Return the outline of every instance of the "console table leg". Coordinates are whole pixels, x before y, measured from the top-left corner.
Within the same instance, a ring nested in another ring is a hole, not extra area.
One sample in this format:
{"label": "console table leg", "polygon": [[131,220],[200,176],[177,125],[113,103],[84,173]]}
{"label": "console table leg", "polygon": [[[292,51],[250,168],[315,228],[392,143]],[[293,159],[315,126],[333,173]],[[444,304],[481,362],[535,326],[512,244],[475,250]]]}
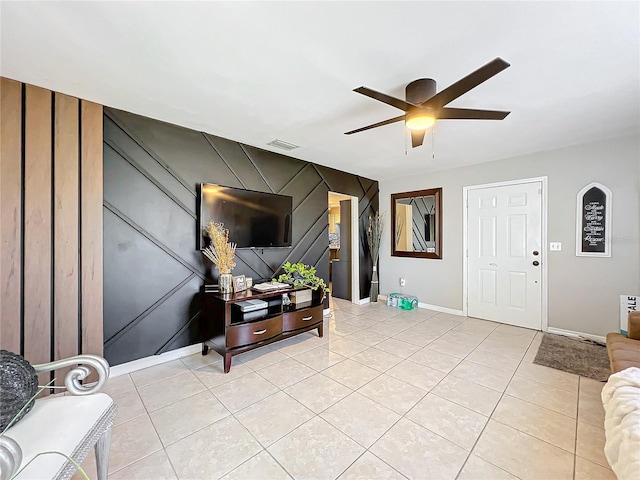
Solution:
{"label": "console table leg", "polygon": [[231,365],[232,355],[228,353],[224,355],[224,373],[228,373],[230,371]]}
{"label": "console table leg", "polygon": [[202,346],[202,355],[204,356],[208,354],[209,348],[205,341],[204,343],[203,341]]}
{"label": "console table leg", "polygon": [[320,338],[324,337],[323,336],[323,322],[319,324],[318,329],[318,333]]}

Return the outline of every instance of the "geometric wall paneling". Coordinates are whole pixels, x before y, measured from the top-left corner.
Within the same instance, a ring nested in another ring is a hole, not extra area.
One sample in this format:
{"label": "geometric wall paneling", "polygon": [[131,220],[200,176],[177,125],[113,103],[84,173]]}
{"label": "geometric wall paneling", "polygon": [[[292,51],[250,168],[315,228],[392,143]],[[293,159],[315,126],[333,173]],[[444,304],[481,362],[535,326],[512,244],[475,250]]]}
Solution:
{"label": "geometric wall paneling", "polygon": [[194,249],[193,238],[195,234],[194,225],[197,219],[191,211],[185,210],[184,205],[178,203],[154,182],[144,175],[128,161],[106,145],[104,153],[105,179],[104,201],[118,211],[119,215],[128,219],[129,223],[142,231],[189,264],[194,271],[200,271],[202,264],[202,255]]}
{"label": "geometric wall paneling", "polygon": [[201,339],[198,320],[200,313],[200,305],[199,294],[202,282],[198,277],[194,277],[171,297],[163,306],[152,313],[157,319],[156,323],[169,324],[173,325],[174,335],[167,339],[162,338],[162,343],[157,344],[155,354],[160,354],[178,347],[170,347],[179,337],[188,340],[188,344],[198,343]]}
{"label": "geometric wall paneling", "polygon": [[[140,305],[125,301],[117,311],[105,308],[105,332],[118,332],[127,327],[126,335],[112,335],[106,342],[106,358],[114,364],[181,347],[202,341],[200,330],[207,327],[206,320],[199,317],[200,289],[205,280],[214,282],[218,274],[196,248],[196,212],[187,207],[184,198],[196,197],[198,184],[204,182],[293,196],[292,248],[240,249],[236,251],[236,265],[232,274],[251,276],[257,282],[276,276],[285,262],[303,262],[316,267],[318,275],[328,281],[328,191],[337,191],[360,198],[361,219],[360,234],[364,238],[369,211],[377,209],[378,182],[245,145],[229,140],[113,109],[105,109],[105,197],[105,254],[124,257],[111,263],[104,280],[115,281],[130,274],[130,258],[117,245],[123,241],[138,242],[148,241],[164,253],[153,253],[153,248],[140,251],[140,255],[154,259],[150,263],[161,263],[164,254],[186,267],[195,277],[185,279],[184,274],[176,274],[174,285],[182,281],[186,283],[157,300],[158,293],[144,297]],[[105,288],[105,303],[120,303],[128,289]],[[368,296],[370,268],[365,265],[360,268],[362,298]],[[368,260],[368,253],[363,247],[359,260]],[[128,328],[116,315],[133,324]],[[140,283],[145,283],[149,273],[145,271]],[[147,346],[144,341],[147,329],[149,341]],[[133,322],[145,306],[144,314]],[[107,221],[107,212],[114,217]]]}
{"label": "geometric wall paneling", "polygon": [[196,343],[200,340],[198,332],[199,325],[194,322],[190,314],[190,306],[198,294],[203,281],[195,276],[191,276],[183,282],[162,301],[151,307],[142,315],[115,336],[107,340],[105,344],[105,358],[118,358],[120,363],[143,357],[159,354],[169,350],[168,345],[175,343],[176,338],[181,336],[190,342],[185,345]]}
{"label": "geometric wall paneling", "polygon": [[158,187],[164,191],[167,195],[173,197],[174,201],[180,205],[187,211],[191,212],[195,219],[196,213],[196,195],[192,188],[183,184],[162,165],[156,161],[153,157],[130,137],[109,118],[105,115],[104,128],[104,142],[119,155],[124,158]]}
{"label": "geometric wall paneling", "polygon": [[[258,191],[267,192],[271,191],[268,186],[263,177],[254,167],[246,152],[239,143],[219,137],[207,134],[203,134],[222,159],[233,159],[233,161],[227,164],[228,168],[234,173],[240,183],[239,188]],[[235,186],[237,185],[223,184],[227,186]],[[222,180],[217,181],[222,183]]]}
{"label": "geometric wall paneling", "polygon": [[373,188],[376,189],[377,185],[377,182],[373,180],[362,177],[358,177],[358,179],[364,191],[367,192]]}
{"label": "geometric wall paneling", "polygon": [[[1,308],[0,313],[0,347],[21,354],[32,364],[42,363],[87,352],[100,355],[103,351],[102,272],[102,148],[102,106],[1,77],[2,109],[1,121],[0,206],[2,260],[0,267]],[[64,369],[38,377],[42,385],[54,377],[59,385],[65,373]]]}
{"label": "geometric wall paneling", "polygon": [[334,169],[329,167],[315,165],[318,171],[328,186],[330,186],[330,190],[334,192],[355,196],[362,198],[365,192],[362,185],[358,180],[358,177],[354,175],[345,176],[343,172]]}
{"label": "geometric wall paneling", "polygon": [[161,164],[166,166],[173,175],[180,180],[189,188],[201,182],[208,182],[213,178],[220,178],[221,184],[243,188],[234,174],[224,161],[201,133],[190,129],[159,121],[148,122],[146,118],[118,110],[108,109],[108,113],[112,119]]}
{"label": "geometric wall paneling", "polygon": [[360,235],[359,254],[360,298],[366,298],[369,294],[369,289],[372,267],[366,239],[366,233],[368,226],[368,221],[369,215],[378,210],[378,182],[358,176],[351,175],[347,176],[343,172],[327,167],[315,165],[317,169],[329,186],[330,191],[336,192],[358,197],[359,223]]}
{"label": "geometric wall paneling", "polygon": [[[326,208],[322,209],[318,209],[318,205],[326,204],[328,197],[328,188],[323,184],[319,184],[298,206],[294,211],[293,224],[293,241],[297,242],[307,233],[311,226],[321,221],[328,226],[328,218]],[[328,233],[327,235],[327,247],[328,245]]]}
{"label": "geometric wall paneling", "polygon": [[[237,268],[247,269],[251,271],[251,274],[244,274],[255,279],[270,278],[274,271],[274,265],[277,270],[284,261],[279,261],[285,254],[284,249],[265,249],[264,253],[251,249],[241,249],[236,251],[236,258]],[[244,268],[239,265],[241,261]],[[268,263],[271,259],[272,263]],[[274,262],[274,257],[276,257]]]}
{"label": "geometric wall paneling", "polygon": [[[273,193],[279,193],[291,179],[293,179],[304,166],[306,162],[282,155],[248,146],[242,147],[253,164],[263,177]],[[242,176],[241,172],[238,173]]]}
{"label": "geometric wall paneling", "polygon": [[377,184],[375,184],[368,186],[361,182],[364,193],[362,199],[358,204],[359,208],[359,216],[361,216],[368,211],[372,203],[377,204],[378,202],[378,195],[379,193]]}
{"label": "geometric wall paneling", "polygon": [[104,229],[109,232],[111,241],[105,244],[105,258],[110,259],[104,264],[105,298],[118,298],[117,302],[105,302],[104,309],[105,317],[111,320],[104,325],[105,344],[109,342],[111,338],[138,318],[180,284],[195,273],[150,240],[134,229],[110,210],[105,208],[104,219]]}
{"label": "geometric wall paneling", "polygon": [[295,254],[290,258],[299,258],[299,261],[311,265],[317,265],[325,254],[328,254],[329,249],[328,240],[328,230],[328,219],[320,218],[310,227],[306,235],[301,240],[299,244],[304,247],[303,249],[297,248]]}
{"label": "geometric wall paneling", "polygon": [[296,209],[317,186],[324,183],[322,178],[312,164],[307,164],[293,179],[278,192],[279,194],[291,196],[293,197],[293,208]]}

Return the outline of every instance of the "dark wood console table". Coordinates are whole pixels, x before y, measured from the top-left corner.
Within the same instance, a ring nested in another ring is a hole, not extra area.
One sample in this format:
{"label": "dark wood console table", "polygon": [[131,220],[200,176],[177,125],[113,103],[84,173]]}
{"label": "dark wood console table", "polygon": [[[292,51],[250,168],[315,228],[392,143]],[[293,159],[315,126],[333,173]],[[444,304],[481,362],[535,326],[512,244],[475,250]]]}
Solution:
{"label": "dark wood console table", "polygon": [[[249,290],[233,294],[205,293],[202,310],[208,333],[204,338],[210,338],[202,343],[202,354],[206,355],[210,347],[224,357],[224,372],[228,373],[231,367],[231,361],[233,356],[317,328],[319,337],[323,337],[323,302],[315,297],[309,306],[297,307],[293,304],[284,307],[282,300],[283,294],[291,293],[295,289],[282,289],[277,291],[263,292]],[[240,302],[255,299],[262,300],[268,303],[267,311],[257,318],[245,321],[245,317],[252,318],[251,314],[244,314],[234,305]]]}

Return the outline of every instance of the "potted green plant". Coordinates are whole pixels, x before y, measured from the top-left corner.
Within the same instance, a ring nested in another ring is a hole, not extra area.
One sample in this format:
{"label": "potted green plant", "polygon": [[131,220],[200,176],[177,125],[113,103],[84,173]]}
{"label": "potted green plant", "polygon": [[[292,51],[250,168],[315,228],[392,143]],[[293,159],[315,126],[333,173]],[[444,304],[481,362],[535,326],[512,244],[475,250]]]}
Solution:
{"label": "potted green plant", "polygon": [[295,288],[306,287],[316,291],[320,290],[318,293],[321,301],[323,301],[325,297],[326,285],[323,279],[317,276],[315,267],[310,266],[302,263],[294,263],[286,262],[282,267],[284,273],[280,274],[277,279],[272,280],[279,282],[288,284]]}

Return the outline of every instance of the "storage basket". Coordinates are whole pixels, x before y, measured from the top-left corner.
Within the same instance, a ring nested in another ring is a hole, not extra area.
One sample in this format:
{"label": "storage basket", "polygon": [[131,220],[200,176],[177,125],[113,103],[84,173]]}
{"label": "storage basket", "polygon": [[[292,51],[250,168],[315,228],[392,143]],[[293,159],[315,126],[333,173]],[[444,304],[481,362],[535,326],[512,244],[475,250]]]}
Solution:
{"label": "storage basket", "polygon": [[27,407],[21,412],[20,411],[38,391],[38,381],[36,372],[32,365],[19,355],[5,350],[0,350],[0,434],[19,412],[16,422],[29,412],[33,406],[35,399],[31,401]]}

